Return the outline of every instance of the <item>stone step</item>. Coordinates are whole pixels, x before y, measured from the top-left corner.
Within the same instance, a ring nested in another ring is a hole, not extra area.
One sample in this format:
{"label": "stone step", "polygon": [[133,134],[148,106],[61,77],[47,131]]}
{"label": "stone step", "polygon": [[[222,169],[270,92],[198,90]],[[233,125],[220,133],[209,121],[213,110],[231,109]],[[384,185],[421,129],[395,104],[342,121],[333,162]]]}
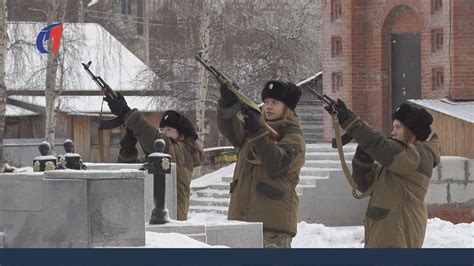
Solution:
{"label": "stone step", "polygon": [[202,197],[198,197],[200,198],[191,199],[190,201],[190,205],[195,206],[224,206],[228,207],[230,202],[230,198],[220,198]]}
{"label": "stone step", "polygon": [[[225,182],[232,179],[226,178],[225,181],[210,185],[208,189],[195,191],[198,198],[218,198],[220,199],[225,198],[229,198],[230,182]],[[300,179],[300,183],[297,185],[315,185],[315,181],[313,181],[313,177],[318,176],[322,177],[328,175],[329,170],[311,170],[308,168],[301,172],[301,176],[305,176],[305,180]],[[218,193],[219,190],[222,193]],[[216,197],[217,194],[220,197]],[[334,169],[329,169],[332,170]]]}
{"label": "stone step", "polygon": [[222,177],[222,182],[229,183],[231,183],[233,179],[233,177],[231,176],[224,176],[226,177]]}
{"label": "stone step", "polygon": [[305,188],[313,188],[316,186],[314,185],[307,185],[303,184],[299,184],[297,185],[295,190],[299,197],[300,196],[302,195]]}
{"label": "stone step", "polygon": [[305,139],[306,143],[320,143],[324,140],[321,138],[306,138],[305,136]]}
{"label": "stone step", "polygon": [[[341,162],[338,160],[306,160],[303,166],[303,167],[314,168],[337,168],[341,169]],[[346,163],[349,167],[350,166],[352,162],[350,161],[346,161]]]}
{"label": "stone step", "polygon": [[301,125],[301,131],[304,133],[311,134],[311,133],[313,134],[322,136],[323,132],[323,126],[315,125]]}
{"label": "stone step", "polygon": [[324,125],[322,119],[313,119],[311,120],[301,120],[300,125],[320,125],[320,126]]}
{"label": "stone step", "polygon": [[308,140],[311,139],[318,139],[320,142],[317,143],[321,143],[323,140],[324,139],[323,134],[322,132],[318,133],[319,132],[309,131],[303,131],[303,133],[306,143],[308,143]]}
{"label": "stone step", "polygon": [[328,176],[330,171],[336,171],[341,169],[339,168],[322,168],[306,167],[302,167],[300,173],[300,175],[305,176]]}
{"label": "stone step", "polygon": [[[306,152],[305,160],[339,160],[339,156],[337,152]],[[344,154],[346,162],[348,160],[352,160],[353,156],[353,154],[344,153],[346,154]]]}
{"label": "stone step", "polygon": [[190,205],[189,210],[190,213],[214,213],[227,215],[228,207],[222,206],[196,206]]}
{"label": "stone step", "polygon": [[324,118],[324,114],[321,112],[312,112],[314,113],[308,112],[300,112],[302,113],[298,113],[298,117],[304,122],[308,121],[321,120],[321,122]]}
{"label": "stone step", "polygon": [[316,185],[317,181],[319,178],[312,176],[306,176],[300,175],[300,177],[299,181],[298,186],[305,185],[317,186]]}
{"label": "stone step", "polygon": [[207,189],[202,189],[204,190],[199,190],[195,191],[197,197],[216,198],[228,198],[230,197],[228,188],[227,190]]}
{"label": "stone step", "polygon": [[[327,143],[320,143],[318,144],[312,144],[306,145],[306,152],[337,152],[337,149],[331,147],[331,144]],[[350,143],[345,145],[343,150],[344,150],[345,153],[354,153],[356,149],[356,144]]]}
{"label": "stone step", "polygon": [[230,183],[223,182],[219,182],[214,184],[209,185],[208,189],[221,190],[225,190],[229,191],[230,187]]}

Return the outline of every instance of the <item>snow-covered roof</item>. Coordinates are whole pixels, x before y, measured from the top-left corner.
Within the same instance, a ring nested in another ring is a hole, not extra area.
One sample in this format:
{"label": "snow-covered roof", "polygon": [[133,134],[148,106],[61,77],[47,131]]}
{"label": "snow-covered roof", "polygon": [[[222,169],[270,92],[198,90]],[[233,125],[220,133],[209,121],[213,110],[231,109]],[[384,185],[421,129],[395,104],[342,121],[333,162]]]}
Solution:
{"label": "snow-covered roof", "polygon": [[462,102],[453,102],[446,99],[440,99],[438,100],[409,100],[409,101],[422,107],[431,109],[438,112],[460,119],[467,121],[474,124],[474,101]]}
{"label": "snow-covered roof", "polygon": [[[64,23],[59,52],[63,62],[63,90],[98,90],[97,86],[84,69],[81,63],[93,62],[90,68],[93,73],[100,76],[115,90],[143,90],[150,89],[155,75],[146,65],[100,25],[93,23]],[[10,22],[8,26],[8,36],[5,83],[8,90],[45,90],[45,68],[48,54],[41,54],[36,47],[36,35],[47,25],[44,23],[26,22]],[[60,83],[61,72],[58,68],[58,79],[56,83]]]}
{"label": "snow-covered roof", "polygon": [[[101,112],[102,96],[60,96],[58,100],[58,111],[78,115],[96,114]],[[142,112],[160,112],[172,109],[180,111],[177,107],[173,105],[173,101],[169,97],[145,96],[124,96],[130,108],[136,108]],[[45,96],[8,96],[12,99],[42,107],[45,107]],[[111,114],[106,102],[104,102],[103,113]]]}
{"label": "snow-covered roof", "polygon": [[6,107],[6,111],[5,116],[8,117],[16,117],[27,116],[31,116],[40,115],[37,113],[32,111],[16,106],[9,104],[7,104]]}

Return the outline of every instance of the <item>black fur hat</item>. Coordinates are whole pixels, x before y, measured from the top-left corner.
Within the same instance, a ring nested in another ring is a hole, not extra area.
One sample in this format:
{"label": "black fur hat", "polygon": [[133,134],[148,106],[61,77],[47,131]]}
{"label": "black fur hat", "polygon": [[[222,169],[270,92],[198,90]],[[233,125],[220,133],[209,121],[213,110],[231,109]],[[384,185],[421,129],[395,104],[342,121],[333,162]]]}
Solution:
{"label": "black fur hat", "polygon": [[198,136],[194,127],[190,120],[185,117],[177,112],[172,110],[167,110],[169,111],[164,112],[161,119],[159,126],[160,128],[165,127],[165,126],[174,128],[179,132],[183,134],[185,138],[191,138],[195,141],[198,137]]}
{"label": "black fur hat", "polygon": [[421,141],[425,141],[431,133],[431,129],[430,126],[433,122],[433,118],[431,114],[427,112],[424,108],[418,109],[406,103],[402,103],[396,110],[392,115],[392,120],[396,119],[398,120],[415,134],[416,138]]}
{"label": "black fur hat", "polygon": [[263,102],[267,98],[272,98],[284,102],[290,109],[294,110],[298,103],[302,93],[301,89],[292,82],[287,82],[275,80],[271,80],[266,83],[262,92],[261,95]]}

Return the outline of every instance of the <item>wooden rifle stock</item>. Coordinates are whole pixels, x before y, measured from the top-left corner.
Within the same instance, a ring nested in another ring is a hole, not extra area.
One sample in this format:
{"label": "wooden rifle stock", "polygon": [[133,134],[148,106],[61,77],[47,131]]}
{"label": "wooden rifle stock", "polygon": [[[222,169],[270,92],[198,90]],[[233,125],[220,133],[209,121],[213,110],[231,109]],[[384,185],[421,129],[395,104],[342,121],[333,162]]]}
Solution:
{"label": "wooden rifle stock", "polygon": [[263,127],[269,131],[269,136],[271,140],[275,141],[279,141],[281,138],[277,131],[275,130],[265,121],[261,111],[257,104],[252,100],[242,93],[236,83],[226,76],[226,75],[219,71],[214,67],[204,62],[199,56],[195,56],[196,60],[208,70],[216,79],[221,85],[225,85],[228,90],[232,91],[236,95],[238,100],[242,107],[242,108],[249,109],[256,112],[260,113],[260,121]]}

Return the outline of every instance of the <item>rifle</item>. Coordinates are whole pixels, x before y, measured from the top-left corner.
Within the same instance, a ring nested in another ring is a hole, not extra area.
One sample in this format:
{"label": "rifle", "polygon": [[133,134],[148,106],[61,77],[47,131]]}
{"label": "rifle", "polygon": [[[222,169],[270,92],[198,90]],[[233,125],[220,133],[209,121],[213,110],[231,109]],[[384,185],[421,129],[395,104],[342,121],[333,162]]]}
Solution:
{"label": "rifle", "polygon": [[[365,197],[369,195],[371,190],[367,190],[363,193],[359,192],[357,183],[354,180],[352,175],[347,166],[343,150],[343,146],[353,139],[349,135],[345,134],[342,137],[340,133],[340,128],[337,122],[337,111],[336,107],[338,103],[328,96],[324,94],[322,95],[317,92],[311,88],[309,88],[316,96],[320,100],[324,103],[329,110],[331,110],[331,114],[333,117],[333,126],[335,133],[335,138],[332,139],[332,147],[338,149],[338,154],[341,164],[342,169],[346,178],[348,182],[352,188],[352,194],[355,198],[360,199]],[[295,85],[301,86],[311,82],[317,79],[324,72],[320,71],[315,75]]]}
{"label": "rifle", "polygon": [[[337,115],[337,111],[336,111],[335,107],[338,103],[328,96],[324,94],[322,95],[317,92],[310,87],[308,87],[309,90],[314,93],[316,97],[332,110],[332,115]],[[314,81],[318,78],[323,74],[322,70],[315,75],[308,78],[296,84],[299,88],[300,87]],[[341,136],[342,144],[343,146],[348,143],[352,140],[352,137],[346,134],[345,134]],[[332,140],[332,148],[337,148],[336,140],[334,137]]]}
{"label": "rifle", "polygon": [[[206,68],[216,79],[221,85],[224,85],[237,96],[237,98],[241,106],[241,113],[245,113],[245,111],[251,110],[262,114],[262,113],[259,107],[256,103],[241,92],[240,91],[238,85],[224,74],[216,69],[216,68],[208,64],[202,60],[200,56],[195,56],[196,60]],[[269,132],[269,138],[275,141],[278,141],[280,138],[279,134],[265,122],[263,117],[261,114],[261,123]]]}
{"label": "rifle", "polygon": [[[90,60],[87,64],[83,63],[82,64],[85,70],[91,77],[103,93],[104,97],[108,99],[112,99],[117,98],[117,95],[107,83],[99,76],[94,75],[91,71],[90,68],[91,62]],[[124,123],[122,119],[118,117],[113,118],[115,119],[107,120],[101,120],[100,122],[99,129],[111,129],[120,126]]]}

